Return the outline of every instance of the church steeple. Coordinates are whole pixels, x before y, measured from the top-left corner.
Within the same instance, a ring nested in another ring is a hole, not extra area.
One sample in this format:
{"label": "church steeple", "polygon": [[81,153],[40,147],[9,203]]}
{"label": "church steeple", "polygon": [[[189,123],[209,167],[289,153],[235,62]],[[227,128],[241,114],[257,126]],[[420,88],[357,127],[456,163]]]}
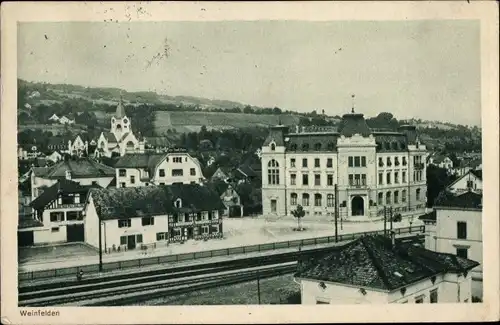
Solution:
{"label": "church steeple", "polygon": [[120,92],[120,97],[119,102],[117,106],[115,114],[115,118],[120,119],[126,116],[125,110],[123,106],[122,92],[121,94]]}

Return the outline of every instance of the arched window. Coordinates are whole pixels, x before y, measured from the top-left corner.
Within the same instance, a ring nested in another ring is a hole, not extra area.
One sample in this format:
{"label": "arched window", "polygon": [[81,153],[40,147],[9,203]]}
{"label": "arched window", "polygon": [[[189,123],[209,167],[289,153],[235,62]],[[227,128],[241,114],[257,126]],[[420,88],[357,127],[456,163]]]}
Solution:
{"label": "arched window", "polygon": [[402,203],[406,202],[406,198],[407,194],[406,190],[402,190],[402,194],[401,201]]}
{"label": "arched window", "polygon": [[416,192],[416,200],[419,201],[420,199],[421,194],[421,190],[419,189],[417,189]]}
{"label": "arched window", "polygon": [[268,184],[271,185],[279,185],[279,165],[277,161],[273,159],[268,163]]}
{"label": "arched window", "polygon": [[391,204],[391,192],[387,192],[386,195],[386,204]]}
{"label": "arched window", "polygon": [[401,149],[404,150],[406,149],[406,146],[404,142],[401,142],[400,145]]}
{"label": "arched window", "polygon": [[329,142],[327,147],[329,151],[333,151],[334,149],[334,144],[333,142]]}
{"label": "arched window", "polygon": [[290,150],[295,151],[297,150],[297,144],[293,143],[292,145],[291,143]]}
{"label": "arched window", "polygon": [[378,162],[379,167],[383,167],[384,165],[384,163],[382,157],[379,157],[379,164]]}
{"label": "arched window", "polygon": [[328,194],[327,197],[327,207],[333,207],[334,205],[334,195],[332,194]]}
{"label": "arched window", "polygon": [[308,193],[304,193],[302,196],[302,205],[305,206],[309,206],[309,195]]}
{"label": "arched window", "polygon": [[398,146],[397,142],[393,142],[392,145],[392,149],[394,150],[398,150]]}
{"label": "arched window", "polygon": [[380,192],[378,194],[378,205],[383,205],[383,194],[384,193]]}
{"label": "arched window", "polygon": [[133,150],[134,148],[134,143],[132,141],[128,141],[126,146],[127,148],[127,150]]}
{"label": "arched window", "polygon": [[291,193],[291,205],[293,206],[297,205],[297,197],[298,197],[296,193]]}
{"label": "arched window", "polygon": [[395,157],[395,166],[399,166],[400,165],[399,161],[399,157]]}
{"label": "arched window", "polygon": [[321,143],[316,143],[314,146],[314,150],[316,151],[320,151],[321,149]]}
{"label": "arched window", "polygon": [[387,157],[387,166],[392,166],[391,158],[389,157]]}
{"label": "arched window", "polygon": [[390,143],[389,142],[385,142],[385,148],[386,150],[390,150]]}
{"label": "arched window", "polygon": [[271,143],[271,145],[270,146],[272,151],[275,151],[276,147],[275,143]]}
{"label": "arched window", "polygon": [[394,194],[394,203],[397,204],[399,203],[399,191],[395,191]]}
{"label": "arched window", "polygon": [[315,206],[321,206],[322,204],[322,198],[321,194],[317,194],[319,193],[315,194]]}
{"label": "arched window", "polygon": [[308,143],[304,143],[302,146],[302,150],[304,151],[308,151],[309,149],[309,144]]}

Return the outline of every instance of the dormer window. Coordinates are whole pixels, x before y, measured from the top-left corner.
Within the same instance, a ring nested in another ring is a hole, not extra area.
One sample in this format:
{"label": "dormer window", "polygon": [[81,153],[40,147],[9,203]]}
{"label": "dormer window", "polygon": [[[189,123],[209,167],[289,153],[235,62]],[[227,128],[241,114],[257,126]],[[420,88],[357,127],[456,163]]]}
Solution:
{"label": "dormer window", "polygon": [[174,206],[177,208],[182,208],[182,201],[179,197],[174,203]]}
{"label": "dormer window", "polygon": [[328,145],[328,149],[329,151],[333,151],[334,149],[334,143],[333,142],[329,142]]}
{"label": "dormer window", "polygon": [[385,148],[386,150],[390,150],[390,143],[388,142],[385,143]]}
{"label": "dormer window", "polygon": [[305,143],[302,145],[302,150],[304,151],[308,151],[309,149],[309,144]]}
{"label": "dormer window", "polygon": [[320,151],[321,149],[321,143],[316,143],[314,146],[315,151]]}
{"label": "dormer window", "polygon": [[297,150],[297,144],[293,143],[295,144],[291,144],[290,149],[290,150],[295,151]]}
{"label": "dormer window", "polygon": [[393,142],[392,145],[392,149],[394,150],[398,150],[398,146],[397,142]]}

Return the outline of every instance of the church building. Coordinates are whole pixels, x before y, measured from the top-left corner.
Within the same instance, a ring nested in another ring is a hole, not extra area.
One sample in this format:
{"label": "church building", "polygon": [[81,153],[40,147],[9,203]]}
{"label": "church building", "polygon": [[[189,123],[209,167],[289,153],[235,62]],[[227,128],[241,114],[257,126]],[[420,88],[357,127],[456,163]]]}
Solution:
{"label": "church building", "polygon": [[111,119],[111,132],[101,133],[97,142],[98,144],[96,151],[96,155],[110,157],[114,155],[123,156],[127,153],[144,153],[145,149],[145,145],[144,141],[141,141],[133,134],[131,120],[126,114],[121,97],[115,113]]}

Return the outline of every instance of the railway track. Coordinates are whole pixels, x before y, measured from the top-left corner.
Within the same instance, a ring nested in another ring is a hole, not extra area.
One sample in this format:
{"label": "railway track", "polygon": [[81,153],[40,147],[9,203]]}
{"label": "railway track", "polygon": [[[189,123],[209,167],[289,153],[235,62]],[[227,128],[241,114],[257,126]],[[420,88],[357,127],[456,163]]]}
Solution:
{"label": "railway track", "polygon": [[[299,255],[309,255],[321,253],[331,249],[330,247],[307,250],[239,259],[195,265],[173,267],[121,274],[105,275],[101,277],[90,278],[79,281],[63,281],[30,285],[19,286],[19,306],[109,306],[124,305],[166,296],[177,295],[210,288],[255,280],[258,272],[261,278],[270,277],[294,272]],[[421,236],[417,236],[402,238],[401,242],[416,241],[421,241]]]}

